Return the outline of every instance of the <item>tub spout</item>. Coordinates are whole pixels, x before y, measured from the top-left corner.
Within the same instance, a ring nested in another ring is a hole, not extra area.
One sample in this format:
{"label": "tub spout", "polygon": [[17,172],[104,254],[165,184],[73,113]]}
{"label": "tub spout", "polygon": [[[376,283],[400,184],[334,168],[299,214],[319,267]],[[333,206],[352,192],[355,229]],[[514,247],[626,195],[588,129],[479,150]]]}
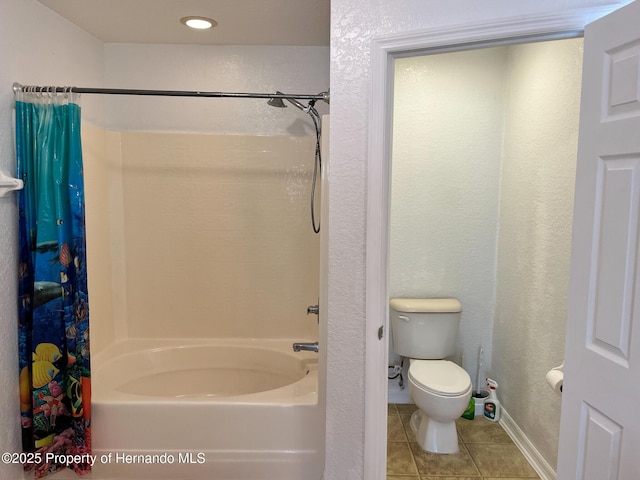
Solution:
{"label": "tub spout", "polygon": [[309,351],[318,352],[318,342],[313,342],[315,343],[293,343],[293,351],[296,352],[305,351]]}

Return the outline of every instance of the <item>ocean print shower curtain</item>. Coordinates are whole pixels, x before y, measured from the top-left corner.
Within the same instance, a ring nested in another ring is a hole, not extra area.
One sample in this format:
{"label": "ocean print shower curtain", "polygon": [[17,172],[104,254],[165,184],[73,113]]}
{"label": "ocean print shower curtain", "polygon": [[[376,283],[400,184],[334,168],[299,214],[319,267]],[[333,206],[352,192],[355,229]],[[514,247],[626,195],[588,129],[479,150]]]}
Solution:
{"label": "ocean print shower curtain", "polygon": [[90,395],[89,316],[86,269],[83,172],[80,130],[80,111],[77,95],[40,92],[19,94],[16,103],[16,137],[17,175],[24,180],[24,189],[18,195],[19,219],[19,356],[20,398],[22,431],[25,468],[35,470],[35,478],[41,478],[64,467],[73,468],[79,475],[90,471],[86,460],[91,452],[90,416]]}

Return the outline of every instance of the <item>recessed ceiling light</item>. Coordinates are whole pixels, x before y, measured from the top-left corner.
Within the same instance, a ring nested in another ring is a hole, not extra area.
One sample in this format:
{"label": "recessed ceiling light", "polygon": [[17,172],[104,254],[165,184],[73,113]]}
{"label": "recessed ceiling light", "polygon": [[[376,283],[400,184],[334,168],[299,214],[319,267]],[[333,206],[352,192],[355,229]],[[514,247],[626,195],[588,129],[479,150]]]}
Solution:
{"label": "recessed ceiling light", "polygon": [[198,16],[188,16],[180,19],[181,23],[189,27],[194,29],[203,30],[211,28],[217,25],[216,21],[210,18]]}

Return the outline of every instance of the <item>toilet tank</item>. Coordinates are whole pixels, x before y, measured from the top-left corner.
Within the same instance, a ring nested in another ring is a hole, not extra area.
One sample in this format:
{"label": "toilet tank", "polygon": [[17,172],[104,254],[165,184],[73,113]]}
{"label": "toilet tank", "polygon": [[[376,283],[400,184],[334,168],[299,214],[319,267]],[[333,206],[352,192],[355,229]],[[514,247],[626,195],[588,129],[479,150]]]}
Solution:
{"label": "toilet tank", "polygon": [[456,354],[459,324],[462,310],[461,302],[454,298],[435,298],[431,299],[401,298],[392,298],[390,302],[390,319],[393,341],[393,350],[399,355],[406,357],[418,359],[442,359]]}

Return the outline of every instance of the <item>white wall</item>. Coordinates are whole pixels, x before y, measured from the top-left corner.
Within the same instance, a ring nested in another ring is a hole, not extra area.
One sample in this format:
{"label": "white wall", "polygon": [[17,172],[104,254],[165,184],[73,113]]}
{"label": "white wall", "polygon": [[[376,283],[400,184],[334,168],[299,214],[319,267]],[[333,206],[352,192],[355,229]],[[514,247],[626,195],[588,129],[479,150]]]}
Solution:
{"label": "white wall", "polygon": [[544,382],[546,372],[562,362],[565,339],[574,191],[582,64],[582,39],[562,41],[520,45],[509,48],[509,82],[502,178],[498,253],[495,326],[493,334],[494,348],[492,373],[500,383],[499,394],[503,404],[511,416],[550,465],[556,468],[561,399]]}
{"label": "white wall", "polygon": [[[274,93],[278,90],[287,93],[316,94],[329,89],[329,49],[325,47],[152,45],[109,44],[105,46],[107,84],[113,88],[127,88],[229,92]],[[122,97],[109,97],[107,108],[108,126],[115,130],[199,132],[213,133],[314,135],[315,131],[308,115],[290,105],[285,109],[266,106],[266,99]],[[315,106],[321,114],[328,112],[328,105],[320,100]]]}
{"label": "white wall", "polygon": [[389,297],[456,297],[463,305],[459,337],[464,366],[475,382],[478,347],[483,347],[488,368],[491,357],[500,169],[504,124],[507,47],[494,48],[435,55],[403,58],[395,61],[391,208],[390,229],[390,268]]}
{"label": "white wall", "polygon": [[375,0],[332,0],[331,84],[332,106],[330,196],[329,233],[329,269],[327,443],[325,480],[339,480],[363,479],[364,472],[365,338],[373,338],[374,332],[365,332],[365,303],[366,174],[371,76],[371,40],[377,37],[503,18],[517,15],[543,13],[557,13],[574,8],[619,3],[599,0],[531,0],[516,2],[505,0],[490,0],[483,2],[471,0],[454,0],[447,2],[435,0],[400,0],[392,3]]}
{"label": "white wall", "polygon": [[[33,0],[3,0],[0,9],[0,169],[15,175],[15,163],[12,83],[17,82],[24,84],[100,84],[103,80],[103,54],[102,43],[59,17]],[[0,199],[0,380],[3,387],[0,391],[0,452],[17,452],[21,450],[19,425],[18,384],[17,339],[17,250],[16,246],[17,230],[17,212],[15,194]],[[0,464],[0,479],[13,480],[21,477],[21,467]],[[87,100],[82,105],[99,115],[99,102]]]}

